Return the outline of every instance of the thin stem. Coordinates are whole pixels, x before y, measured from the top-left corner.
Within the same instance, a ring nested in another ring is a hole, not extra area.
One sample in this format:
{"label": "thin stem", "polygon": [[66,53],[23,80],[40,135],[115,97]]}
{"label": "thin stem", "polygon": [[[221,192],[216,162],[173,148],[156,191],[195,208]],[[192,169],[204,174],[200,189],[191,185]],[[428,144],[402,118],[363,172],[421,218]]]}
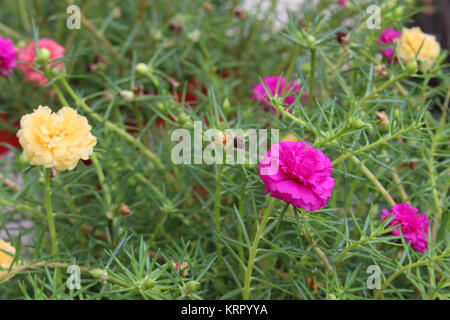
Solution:
{"label": "thin stem", "polygon": [[447,251],[442,254],[438,256],[432,257],[413,263],[406,265],[399,269],[386,280],[381,287],[377,292],[374,297],[374,299],[379,299],[381,296],[383,292],[392,281],[399,275],[404,272],[408,269],[428,264],[429,263],[446,257],[449,256],[449,252]]}
{"label": "thin stem", "polygon": [[386,142],[403,134],[417,128],[416,124],[413,125],[403,129],[401,129],[393,134],[382,139],[380,139],[370,144],[365,145],[365,146],[353,151],[348,152],[344,154],[343,154],[334,160],[332,161],[332,165],[335,165],[342,161],[347,159],[353,156],[371,149]]}
{"label": "thin stem", "polygon": [[258,250],[259,241],[260,241],[264,230],[272,212],[276,205],[277,199],[273,198],[270,203],[268,208],[265,210],[264,215],[260,224],[258,225],[254,241],[250,249],[248,263],[245,272],[244,284],[243,293],[243,299],[246,300],[250,299],[250,294],[251,288],[250,288],[252,276],[252,272]]}
{"label": "thin stem", "polygon": [[52,249],[52,254],[57,254],[58,250],[58,242],[55,228],[53,211],[52,206],[51,200],[50,183],[50,169],[48,168],[44,168],[44,178],[45,200],[45,206],[47,214],[47,220],[51,239]]}
{"label": "thin stem", "polygon": [[314,104],[314,94],[313,96],[314,84],[315,67],[316,61],[316,48],[312,48],[311,51],[311,65],[309,81],[309,94],[308,98],[311,108]]}
{"label": "thin stem", "polygon": [[380,92],[398,81],[402,80],[402,79],[407,77],[408,75],[404,73],[402,73],[396,77],[389,80],[390,81],[385,82],[379,87],[374,90],[369,94],[363,97],[359,102],[359,103],[361,106],[368,100]]}
{"label": "thin stem", "polygon": [[[214,221],[216,235],[221,233],[221,216],[220,212],[221,196],[222,190],[221,186],[223,169],[223,165],[219,164],[218,165],[218,171],[216,185],[214,204]],[[216,246],[218,253],[219,258],[221,258],[222,250],[222,245],[217,239],[216,241]]]}
{"label": "thin stem", "polygon": [[395,202],[387,190],[383,187],[379,181],[371,172],[359,159],[354,156],[351,156],[352,161],[356,164],[359,165],[361,170],[366,176],[374,185],[377,189],[383,196],[390,205],[393,206],[395,205]]}

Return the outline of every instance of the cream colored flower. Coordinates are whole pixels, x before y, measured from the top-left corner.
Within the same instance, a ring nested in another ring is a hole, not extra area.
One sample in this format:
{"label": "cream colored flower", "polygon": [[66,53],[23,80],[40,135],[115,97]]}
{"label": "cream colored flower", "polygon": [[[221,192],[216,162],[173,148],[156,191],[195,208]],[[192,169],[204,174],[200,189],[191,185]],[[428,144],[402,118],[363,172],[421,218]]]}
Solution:
{"label": "cream colored flower", "polygon": [[3,276],[10,267],[13,261],[16,251],[14,247],[11,244],[0,239],[0,267],[4,269],[5,270],[0,270],[0,277]]}
{"label": "cream colored flower", "polygon": [[91,127],[85,117],[77,114],[77,111],[69,107],[64,107],[56,113],[52,113],[51,109],[46,106],[39,106],[33,113],[26,115],[21,118],[20,124],[21,128],[17,134],[20,143],[24,150],[24,154],[32,165],[42,165],[48,168],[54,168],[58,170],[71,170],[75,168],[80,159],[87,160],[92,153],[97,140],[91,133]]}
{"label": "cream colored flower", "polygon": [[403,28],[401,37],[398,41],[397,50],[398,57],[406,64],[415,59],[416,54],[422,71],[428,71],[433,65],[440,53],[440,44],[436,41],[435,36],[423,33],[419,27],[415,27],[410,29],[407,28]]}

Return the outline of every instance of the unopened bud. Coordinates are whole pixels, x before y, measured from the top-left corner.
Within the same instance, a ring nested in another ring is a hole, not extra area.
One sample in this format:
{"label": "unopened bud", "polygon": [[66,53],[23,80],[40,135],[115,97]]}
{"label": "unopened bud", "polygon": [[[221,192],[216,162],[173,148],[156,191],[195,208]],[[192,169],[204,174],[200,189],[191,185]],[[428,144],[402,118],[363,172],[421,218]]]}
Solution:
{"label": "unopened bud", "polygon": [[416,60],[411,60],[413,61],[408,62],[405,69],[408,74],[413,74],[417,73],[418,69],[418,65]]}
{"label": "unopened bud", "polygon": [[184,295],[188,295],[196,292],[200,286],[200,282],[194,280],[190,280],[192,281],[187,282],[185,286],[184,286],[182,290],[183,294]]}
{"label": "unopened bud", "polygon": [[202,33],[198,30],[195,30],[187,34],[187,38],[191,41],[194,42],[194,43],[199,41],[201,34]]}
{"label": "unopened bud", "polygon": [[121,93],[121,95],[124,100],[129,102],[134,100],[135,96],[133,92],[129,90],[123,90]]}
{"label": "unopened bud", "polygon": [[308,63],[304,63],[306,64],[303,64],[300,68],[301,71],[305,74],[309,74],[311,71],[311,65]]}
{"label": "unopened bud", "polygon": [[96,279],[106,280],[107,274],[106,270],[97,268],[96,268],[92,270],[91,269],[90,274]]}
{"label": "unopened bud", "polygon": [[152,39],[155,41],[159,41],[163,39],[163,35],[161,31],[159,30],[153,30],[151,33]]}
{"label": "unopened bud", "polygon": [[223,103],[222,108],[222,109],[225,114],[229,114],[231,111],[231,104],[228,98],[229,97],[226,97]]}
{"label": "unopened bud", "polygon": [[154,280],[150,278],[145,278],[144,282],[143,280],[143,285],[144,289],[150,289],[154,287],[155,286],[157,282]]}
{"label": "unopened bud", "polygon": [[161,211],[165,214],[171,214],[174,210],[174,208],[172,203],[169,199],[165,204],[164,202],[163,208],[162,206]]}
{"label": "unopened bud", "polygon": [[327,294],[326,296],[326,300],[338,300],[336,296],[333,294]]}
{"label": "unopened bud", "polygon": [[316,39],[311,35],[307,35],[306,40],[307,43],[309,48],[314,49],[316,46]]}
{"label": "unopened bud", "polygon": [[355,130],[358,130],[363,128],[369,125],[360,119],[358,118],[352,118],[350,121],[351,128]]}
{"label": "unopened bud", "polygon": [[51,55],[49,50],[46,48],[40,48],[37,55],[37,61],[43,63],[45,63],[49,60]]}
{"label": "unopened bud", "polygon": [[188,116],[185,112],[181,112],[178,117],[178,121],[179,125],[183,125],[188,123],[190,119],[189,114]]}
{"label": "unopened bud", "polygon": [[143,63],[138,63],[135,67],[136,72],[140,74],[145,75],[149,73],[149,68],[147,64]]}

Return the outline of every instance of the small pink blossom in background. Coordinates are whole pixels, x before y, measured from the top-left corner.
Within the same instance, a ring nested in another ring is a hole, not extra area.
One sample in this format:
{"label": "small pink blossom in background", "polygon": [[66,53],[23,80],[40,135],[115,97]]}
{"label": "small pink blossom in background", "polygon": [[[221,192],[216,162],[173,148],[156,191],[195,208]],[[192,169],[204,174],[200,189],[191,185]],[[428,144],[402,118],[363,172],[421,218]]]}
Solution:
{"label": "small pink blossom in background", "polygon": [[[262,81],[270,92],[272,96],[278,95],[276,96],[282,97],[284,92],[283,90],[285,85],[286,80],[284,77],[276,76],[265,76]],[[252,90],[253,94],[252,98],[259,101],[268,107],[276,114],[277,110],[268,102],[270,98],[267,93],[262,83],[258,83]],[[289,106],[293,104],[295,100],[295,96],[297,96],[300,90],[300,86],[295,82],[289,81],[288,85],[285,92],[289,92],[290,90],[290,95],[284,98],[283,103]],[[305,92],[302,96],[304,101],[306,98]],[[276,90],[278,85],[278,91]],[[291,110],[288,112],[292,112]]]}
{"label": "small pink blossom in background", "polygon": [[16,65],[16,52],[12,43],[11,39],[7,38],[4,38],[0,37],[0,76],[5,77],[9,77],[9,76],[13,70],[13,69]]}
{"label": "small pink blossom in background", "polygon": [[383,208],[383,214],[380,219],[384,221],[389,218],[390,215],[393,215],[393,219],[389,222],[388,227],[395,226],[401,226],[392,231],[392,234],[396,236],[400,236],[400,229],[406,242],[410,242],[412,248],[417,251],[423,253],[427,250],[428,244],[424,234],[428,237],[428,221],[426,216],[424,213],[417,215],[419,210],[411,207],[410,203],[400,203],[393,206],[391,212]]}
{"label": "small pink blossom in background", "polygon": [[382,43],[392,44],[395,40],[396,39],[401,37],[401,32],[395,30],[394,27],[390,27],[382,30],[382,31],[377,42],[377,44]]}
{"label": "small pink blossom in background", "polygon": [[[380,51],[382,55],[384,55],[386,57],[389,64],[391,63],[394,52],[394,49],[392,48],[387,48]],[[398,62],[396,57],[394,57],[394,64],[397,64]]]}
{"label": "small pink blossom in background", "polygon": [[[53,40],[44,38],[38,40],[38,50],[44,48],[48,49],[50,53],[50,60],[54,59],[63,58],[65,51],[64,47],[63,47]],[[34,70],[32,65],[24,64],[20,64],[19,67],[21,71],[25,76],[28,82],[35,82],[42,87],[48,83],[48,79]],[[35,59],[35,53],[34,42],[32,41],[24,48],[19,51],[18,57],[18,61],[30,63],[33,63]],[[52,67],[59,69],[64,65],[61,63],[53,62],[49,64],[54,66]]]}
{"label": "small pink blossom in background", "polygon": [[[400,32],[395,30],[394,27],[391,27],[383,29],[376,43],[377,44],[385,43],[386,44],[392,44],[394,43],[396,39],[401,37],[401,33]],[[381,54],[385,56],[386,57],[389,64],[391,63],[393,56],[394,52],[394,48],[388,48],[384,47],[381,51]],[[397,64],[397,58],[394,58],[394,64]]]}
{"label": "small pink blossom in background", "polygon": [[273,144],[259,164],[259,174],[265,185],[265,193],[275,198],[280,199],[295,206],[308,211],[315,211],[326,206],[327,200],[331,195],[335,179],[330,176],[332,172],[330,159],[319,150],[315,150],[312,146],[304,141],[295,142],[289,141],[282,141],[278,144]]}
{"label": "small pink blossom in background", "polygon": [[344,7],[347,6],[348,2],[348,0],[337,0],[337,2],[339,5]]}

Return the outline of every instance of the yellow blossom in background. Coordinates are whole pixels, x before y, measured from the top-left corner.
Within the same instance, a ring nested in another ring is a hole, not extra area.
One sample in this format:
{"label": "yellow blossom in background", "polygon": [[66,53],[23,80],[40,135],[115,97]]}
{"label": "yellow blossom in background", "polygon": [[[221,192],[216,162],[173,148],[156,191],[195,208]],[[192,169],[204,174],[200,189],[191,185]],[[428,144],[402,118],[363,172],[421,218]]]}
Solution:
{"label": "yellow blossom in background", "polygon": [[428,71],[433,65],[440,53],[440,44],[436,41],[435,36],[423,33],[419,27],[414,27],[410,29],[403,27],[402,35],[397,44],[397,53],[402,62],[406,64],[415,59],[416,54],[418,53],[417,58],[420,64],[420,69],[423,71]]}
{"label": "yellow blossom in background", "polygon": [[[8,270],[10,267],[13,261],[16,250],[15,249],[11,244],[0,239],[0,267],[4,269],[4,270]],[[7,272],[0,270],[0,277],[4,275]]]}
{"label": "yellow blossom in background", "polygon": [[90,132],[92,128],[85,117],[77,114],[77,111],[69,107],[64,107],[54,114],[48,106],[39,106],[33,113],[23,116],[20,122],[20,129],[17,134],[20,143],[24,150],[24,154],[32,165],[42,165],[48,168],[54,168],[58,170],[70,170],[74,169],[80,159],[87,160],[92,153],[97,140]]}
{"label": "yellow blossom in background", "polygon": [[284,136],[281,140],[281,141],[285,141],[298,142],[299,140],[294,134],[290,133],[288,133],[288,134]]}

